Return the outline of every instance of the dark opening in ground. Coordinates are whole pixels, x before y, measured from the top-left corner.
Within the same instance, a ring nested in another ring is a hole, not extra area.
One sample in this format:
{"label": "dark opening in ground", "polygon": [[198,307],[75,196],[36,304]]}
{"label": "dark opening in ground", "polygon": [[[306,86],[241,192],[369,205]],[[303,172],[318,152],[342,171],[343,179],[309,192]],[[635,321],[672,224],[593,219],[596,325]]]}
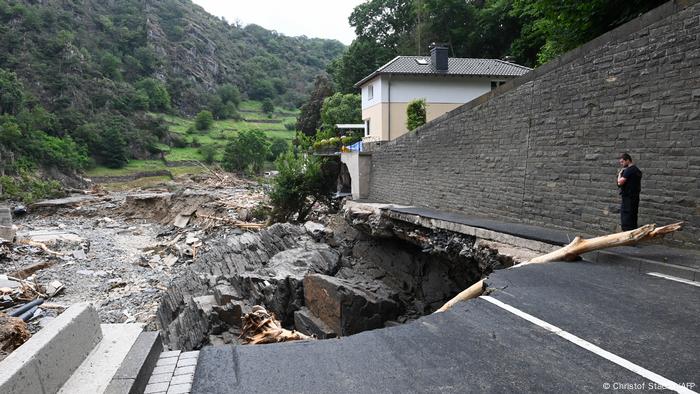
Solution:
{"label": "dark opening in ground", "polygon": [[501,263],[498,253],[490,249],[477,246],[473,237],[444,231],[437,231],[405,223],[356,223],[353,228],[342,216],[336,216],[325,226],[310,222],[305,225],[278,224],[259,232],[229,237],[209,246],[196,260],[191,273],[171,286],[159,309],[159,318],[165,340],[172,348],[193,349],[208,344],[237,343],[243,317],[255,305],[262,305],[275,315],[285,328],[297,330],[320,339],[351,335],[367,330],[386,327],[407,322],[432,312]]}

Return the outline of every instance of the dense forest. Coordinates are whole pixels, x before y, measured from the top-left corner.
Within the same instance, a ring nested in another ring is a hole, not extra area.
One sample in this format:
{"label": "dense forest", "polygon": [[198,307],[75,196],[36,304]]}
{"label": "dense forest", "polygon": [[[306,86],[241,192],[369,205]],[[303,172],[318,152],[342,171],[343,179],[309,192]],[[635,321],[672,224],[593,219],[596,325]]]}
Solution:
{"label": "dense forest", "polygon": [[336,90],[343,92],[352,92],[355,83],[397,55],[427,55],[429,44],[434,42],[447,45],[451,57],[493,58],[509,60],[527,66],[537,66],[606,32],[662,4],[667,0],[369,0],[357,6],[349,17],[349,24],[355,28],[357,37],[342,57],[333,62],[329,68]]}
{"label": "dense forest", "polygon": [[148,1],[138,0],[54,0],[32,1],[0,0],[0,175],[14,175],[42,168],[54,168],[68,174],[96,163],[114,167],[122,166],[129,158],[156,156],[161,146],[171,144],[167,126],[155,113],[170,113],[192,115],[204,109],[210,110],[217,119],[238,117],[237,106],[241,99],[268,100],[281,107],[296,108],[301,104],[316,75],[346,49],[339,41],[285,36],[255,25],[239,26],[213,16],[187,0]]}

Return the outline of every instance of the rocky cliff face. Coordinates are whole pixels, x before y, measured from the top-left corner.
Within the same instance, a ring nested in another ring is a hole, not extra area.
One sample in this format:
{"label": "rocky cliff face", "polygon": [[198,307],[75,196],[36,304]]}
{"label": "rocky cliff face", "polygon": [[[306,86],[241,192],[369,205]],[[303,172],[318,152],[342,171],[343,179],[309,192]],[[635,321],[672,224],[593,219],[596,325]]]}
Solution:
{"label": "rocky cliff face", "polygon": [[[200,7],[186,1],[146,1],[144,5],[148,43],[162,59],[166,60],[156,73],[157,78],[171,83],[194,86],[194,92],[210,91],[225,83],[232,83],[253,98],[272,93],[276,96],[282,96],[282,101],[291,104],[298,104],[316,75],[324,70],[327,64],[344,50],[344,46],[338,41],[285,36],[254,25],[243,27],[229,24],[225,21],[209,14]],[[191,111],[196,93],[173,98],[177,106]]]}

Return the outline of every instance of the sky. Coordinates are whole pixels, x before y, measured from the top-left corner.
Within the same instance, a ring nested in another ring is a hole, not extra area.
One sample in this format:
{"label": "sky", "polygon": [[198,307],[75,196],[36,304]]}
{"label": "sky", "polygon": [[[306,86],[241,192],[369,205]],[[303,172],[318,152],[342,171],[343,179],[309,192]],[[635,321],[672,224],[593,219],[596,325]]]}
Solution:
{"label": "sky", "polygon": [[287,36],[298,36],[303,35],[313,38],[322,38],[337,39],[348,46],[355,37],[353,28],[348,24],[348,19],[354,7],[365,0],[298,0],[294,1],[286,0],[193,0],[194,3],[199,5],[211,14],[221,17],[222,16],[230,23],[237,21],[243,25],[256,24],[270,30],[274,30]]}

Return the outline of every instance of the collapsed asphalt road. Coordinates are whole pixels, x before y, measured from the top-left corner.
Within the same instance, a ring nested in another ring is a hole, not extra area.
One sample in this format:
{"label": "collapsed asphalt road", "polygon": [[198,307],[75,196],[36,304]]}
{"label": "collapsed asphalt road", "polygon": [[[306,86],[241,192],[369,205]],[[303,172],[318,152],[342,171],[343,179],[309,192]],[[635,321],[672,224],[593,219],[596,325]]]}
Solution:
{"label": "collapsed asphalt road", "polygon": [[271,392],[550,392],[663,391],[666,386],[680,392],[696,392],[700,383],[700,303],[700,288],[696,283],[683,283],[645,274],[614,265],[583,263],[551,263],[492,273],[489,283],[494,290],[490,295],[462,303],[446,313],[430,315],[408,324],[332,340],[259,346],[203,348],[192,388],[192,393]]}

